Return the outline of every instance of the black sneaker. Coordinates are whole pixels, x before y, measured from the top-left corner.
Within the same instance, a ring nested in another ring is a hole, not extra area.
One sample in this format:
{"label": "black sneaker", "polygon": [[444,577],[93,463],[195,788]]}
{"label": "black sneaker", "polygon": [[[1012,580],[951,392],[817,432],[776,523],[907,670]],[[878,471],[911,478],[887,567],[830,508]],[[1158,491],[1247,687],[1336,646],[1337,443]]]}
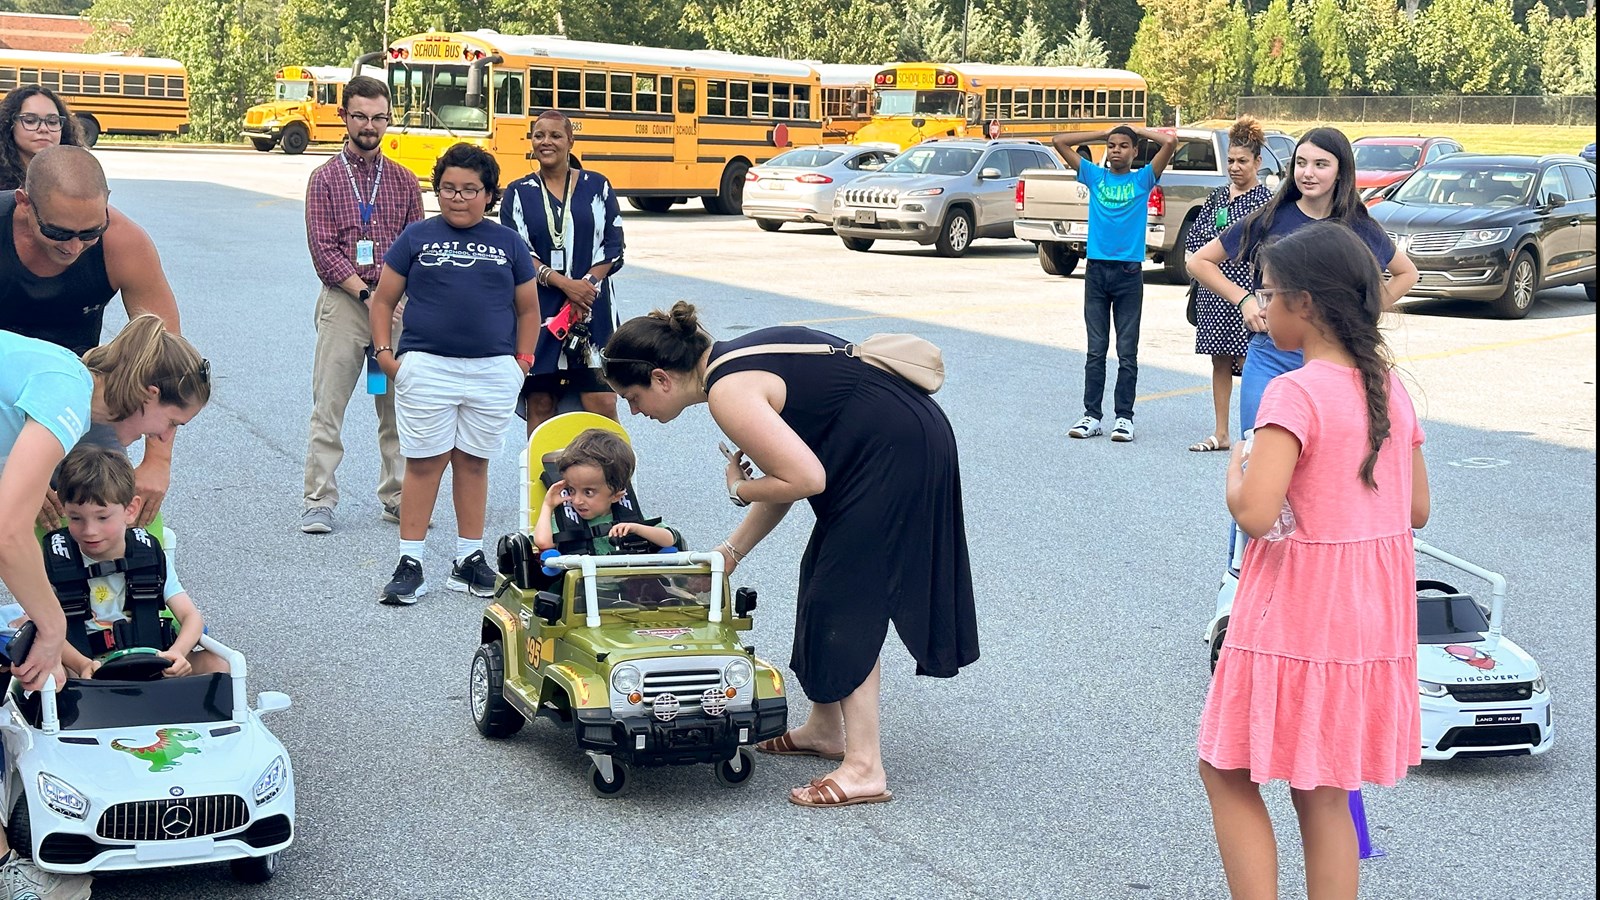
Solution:
{"label": "black sneaker", "polygon": [[425,595],[428,589],[420,561],[408,555],[403,555],[389,583],[384,589],[379,602],[388,605],[411,605],[416,603],[418,598]]}
{"label": "black sneaker", "polygon": [[489,565],[482,550],[478,550],[453,565],[446,586],[451,590],[468,592],[474,596],[486,598],[493,596],[497,573]]}

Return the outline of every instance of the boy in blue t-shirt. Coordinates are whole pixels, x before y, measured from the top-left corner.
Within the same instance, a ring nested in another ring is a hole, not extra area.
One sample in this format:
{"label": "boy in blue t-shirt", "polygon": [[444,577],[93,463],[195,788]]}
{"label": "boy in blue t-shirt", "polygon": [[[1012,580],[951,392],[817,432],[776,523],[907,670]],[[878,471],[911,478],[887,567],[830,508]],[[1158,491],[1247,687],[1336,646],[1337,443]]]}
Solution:
{"label": "boy in blue t-shirt", "polygon": [[[1105,371],[1111,328],[1115,327],[1119,365],[1114,397],[1115,422],[1110,437],[1119,443],[1133,440],[1133,412],[1137,375],[1137,353],[1143,293],[1142,266],[1145,256],[1148,199],[1178,145],[1173,134],[1123,125],[1109,131],[1068,133],[1055,136],[1053,146],[1088,191],[1089,203],[1084,312],[1087,336],[1083,416],[1067,432],[1071,438],[1086,438],[1102,434]],[[1155,142],[1159,148],[1147,167],[1132,170],[1140,138]],[[1098,165],[1075,150],[1079,144],[1106,141],[1105,166]]]}

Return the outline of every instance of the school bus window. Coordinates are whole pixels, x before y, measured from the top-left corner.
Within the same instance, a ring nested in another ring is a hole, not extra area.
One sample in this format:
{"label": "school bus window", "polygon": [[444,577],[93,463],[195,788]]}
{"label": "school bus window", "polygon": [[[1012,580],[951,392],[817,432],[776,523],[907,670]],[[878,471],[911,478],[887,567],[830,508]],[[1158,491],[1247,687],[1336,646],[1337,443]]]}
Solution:
{"label": "school bus window", "polygon": [[522,116],[524,112],[523,105],[523,79],[521,73],[513,71],[497,71],[494,80],[494,92],[495,112],[501,115]]}
{"label": "school bus window", "polygon": [[580,94],[581,82],[581,73],[575,70],[563,70],[557,72],[556,91],[556,108],[576,110],[581,108]]}
{"label": "school bus window", "polygon": [[164,76],[153,76],[147,76],[147,95],[151,97],[162,97],[166,96],[166,80]]}
{"label": "school bus window", "polygon": [[706,82],[706,116],[727,116],[727,81],[711,79]]}
{"label": "school bus window", "polygon": [[743,118],[749,116],[749,83],[741,81],[730,82],[729,115]]}
{"label": "school bus window", "polygon": [[530,68],[527,73],[530,86],[530,109],[539,112],[555,107],[554,84],[554,71],[549,68]]}
{"label": "school bus window", "polygon": [[765,117],[771,117],[771,84],[764,82],[755,82],[752,86],[752,116]]}
{"label": "school bus window", "polygon": [[1033,118],[1040,119],[1049,117],[1044,110],[1044,104],[1045,102],[1043,89],[1033,89],[1031,101],[1032,113]]}
{"label": "school bus window", "polygon": [[606,110],[607,77],[605,72],[585,71],[584,76],[584,109],[597,110]]}
{"label": "school bus window", "polygon": [[793,117],[799,119],[811,119],[811,100],[810,87],[806,85],[794,85],[793,90]]}
{"label": "school bus window", "polygon": [[696,83],[691,80],[685,80],[679,79],[677,93],[677,108],[679,113],[692,115],[697,113]]}
{"label": "school bus window", "polygon": [[629,112],[633,110],[633,76],[629,73],[613,73],[609,75],[610,87],[610,110],[619,111]]}
{"label": "school bus window", "polygon": [[129,74],[123,77],[123,89],[122,93],[127,96],[145,96],[145,76]]}
{"label": "school bus window", "polygon": [[791,85],[784,83],[775,83],[773,86],[772,117],[776,119],[787,119],[792,117],[791,92]]}
{"label": "school bus window", "polygon": [[121,85],[121,75],[117,73],[108,73],[104,75],[103,84],[103,92],[107,94],[120,94],[122,90]]}
{"label": "school bus window", "polygon": [[42,77],[41,83],[47,88],[60,91],[60,71],[44,71]]}
{"label": "school bus window", "polygon": [[334,105],[338,103],[337,95],[337,85],[330,83],[317,84],[317,103],[321,105]]}
{"label": "school bus window", "polygon": [[637,111],[644,112],[658,112],[657,80],[655,75],[640,74],[635,77],[635,102]]}

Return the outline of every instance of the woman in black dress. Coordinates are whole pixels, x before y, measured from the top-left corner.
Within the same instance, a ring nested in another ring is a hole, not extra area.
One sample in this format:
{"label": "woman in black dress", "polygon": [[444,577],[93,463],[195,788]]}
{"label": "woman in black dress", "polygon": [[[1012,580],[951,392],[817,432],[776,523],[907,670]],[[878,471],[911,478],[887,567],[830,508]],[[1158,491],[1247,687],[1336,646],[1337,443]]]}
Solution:
{"label": "woman in black dress", "polygon": [[[829,776],[793,790],[790,799],[802,805],[829,806],[890,800],[879,743],[879,657],[890,623],[917,662],[917,673],[947,678],[978,658],[977,632],[954,434],[942,410],[930,397],[901,379],[842,353],[819,355],[764,353],[718,361],[735,350],[769,343],[843,346],[846,341],[812,329],[785,327],[756,330],[731,341],[715,342],[699,325],[693,306],[679,301],[670,312],[657,311],[622,324],[605,347],[604,376],[633,412],[666,423],[692,404],[707,403],[717,425],[740,448],[727,467],[727,495],[750,512],[720,547],[730,571],[778,524],[794,501],[807,499],[816,515],[815,527],[801,562],[792,668],[814,706],[807,723],[757,748],[768,753],[817,756],[842,762]],[[763,473],[752,479],[750,462]]]}

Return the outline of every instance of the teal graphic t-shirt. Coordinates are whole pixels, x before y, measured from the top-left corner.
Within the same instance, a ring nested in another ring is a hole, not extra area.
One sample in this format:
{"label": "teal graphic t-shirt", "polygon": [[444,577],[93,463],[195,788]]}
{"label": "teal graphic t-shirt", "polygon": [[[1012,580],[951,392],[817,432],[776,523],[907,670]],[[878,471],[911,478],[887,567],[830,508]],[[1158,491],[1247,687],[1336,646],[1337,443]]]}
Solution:
{"label": "teal graphic t-shirt", "polygon": [[1080,163],[1076,178],[1089,192],[1089,231],[1087,245],[1087,259],[1142,263],[1145,258],[1148,199],[1157,182],[1149,166],[1118,175],[1086,159]]}

